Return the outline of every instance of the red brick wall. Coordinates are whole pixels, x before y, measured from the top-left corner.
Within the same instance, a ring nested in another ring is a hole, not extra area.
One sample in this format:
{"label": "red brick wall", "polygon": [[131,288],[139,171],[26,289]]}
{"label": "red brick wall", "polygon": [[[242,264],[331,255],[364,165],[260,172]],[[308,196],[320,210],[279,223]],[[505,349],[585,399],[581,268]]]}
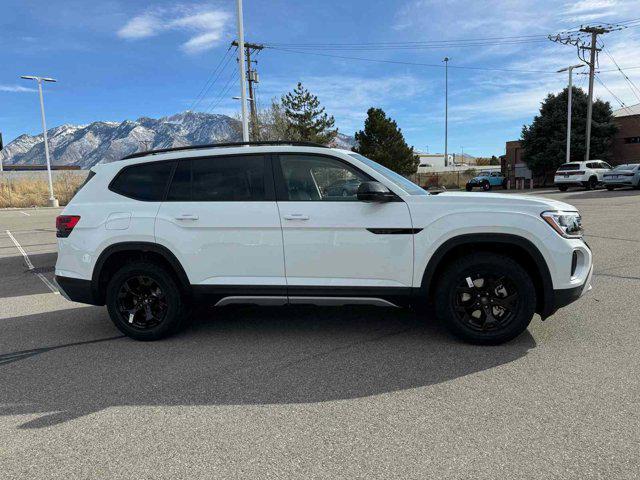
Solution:
{"label": "red brick wall", "polygon": [[640,163],[640,143],[627,143],[626,138],[640,137],[640,115],[632,115],[634,116],[616,117],[615,121],[618,126],[619,130],[615,136],[613,147],[613,164],[636,163]]}

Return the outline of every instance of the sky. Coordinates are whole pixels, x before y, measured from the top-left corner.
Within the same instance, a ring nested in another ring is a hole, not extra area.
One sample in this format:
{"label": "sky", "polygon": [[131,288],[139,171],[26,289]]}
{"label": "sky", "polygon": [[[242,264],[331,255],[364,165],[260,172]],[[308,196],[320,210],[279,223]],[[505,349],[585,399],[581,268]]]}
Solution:
{"label": "sky", "polygon": [[[522,125],[530,123],[547,93],[564,89],[568,74],[555,71],[578,62],[576,47],[552,42],[544,36],[590,24],[626,22],[640,17],[636,0],[521,1],[341,0],[244,0],[245,41],[269,45],[255,57],[260,78],[256,98],[259,108],[292,89],[299,80],[317,96],[345,135],[362,129],[368,107],[382,107],[400,126],[409,144],[421,151],[440,152],[444,151],[445,85],[444,56],[449,57],[449,151],[481,156],[503,155],[506,141],[519,138]],[[180,2],[173,1],[109,0],[90,2],[83,0],[3,0],[0,21],[0,129],[6,143],[23,133],[37,134],[42,131],[35,83],[20,79],[21,75],[53,76],[59,82],[44,85],[48,126],[166,116],[189,109],[234,115],[239,111],[238,70],[230,44],[236,35],[235,0]],[[640,22],[600,37],[606,50],[600,53],[599,77],[609,90],[596,82],[595,96],[611,102],[613,108],[640,103],[640,90],[635,92],[613,63],[612,57],[635,85],[640,86]],[[586,75],[574,75],[574,84],[586,87]]]}

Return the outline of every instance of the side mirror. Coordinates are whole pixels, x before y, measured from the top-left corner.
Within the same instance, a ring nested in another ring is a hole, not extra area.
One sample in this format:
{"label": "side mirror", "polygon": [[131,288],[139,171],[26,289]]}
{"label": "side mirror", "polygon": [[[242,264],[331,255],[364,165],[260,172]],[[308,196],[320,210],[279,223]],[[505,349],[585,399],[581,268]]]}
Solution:
{"label": "side mirror", "polygon": [[370,181],[368,182],[364,182],[359,185],[357,192],[357,198],[359,201],[370,202],[388,202],[393,200],[395,196],[387,187],[380,183],[375,181]]}

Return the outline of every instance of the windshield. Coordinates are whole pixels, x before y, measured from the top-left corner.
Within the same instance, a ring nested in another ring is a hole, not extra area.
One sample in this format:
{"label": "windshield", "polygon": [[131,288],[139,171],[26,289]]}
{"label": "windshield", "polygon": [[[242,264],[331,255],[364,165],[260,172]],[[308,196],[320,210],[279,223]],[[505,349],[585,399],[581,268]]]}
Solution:
{"label": "windshield", "polygon": [[429,193],[403,176],[377,163],[372,160],[357,153],[353,152],[354,153],[349,153],[349,155],[365,164],[384,176],[403,190],[410,195],[429,195]]}

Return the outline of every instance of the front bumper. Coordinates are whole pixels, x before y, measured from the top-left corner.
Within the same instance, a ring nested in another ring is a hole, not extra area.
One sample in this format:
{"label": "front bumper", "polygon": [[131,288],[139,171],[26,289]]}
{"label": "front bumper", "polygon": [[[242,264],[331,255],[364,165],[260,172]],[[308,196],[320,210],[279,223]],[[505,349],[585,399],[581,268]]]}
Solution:
{"label": "front bumper", "polygon": [[570,304],[576,301],[592,289],[591,281],[593,272],[593,266],[591,266],[587,278],[583,284],[569,289],[553,289],[554,298],[553,299],[554,311]]}
{"label": "front bumper", "polygon": [[56,275],[54,278],[54,282],[63,297],[68,300],[80,303],[95,305],[102,305],[95,300],[95,298],[90,280],[86,280]]}

